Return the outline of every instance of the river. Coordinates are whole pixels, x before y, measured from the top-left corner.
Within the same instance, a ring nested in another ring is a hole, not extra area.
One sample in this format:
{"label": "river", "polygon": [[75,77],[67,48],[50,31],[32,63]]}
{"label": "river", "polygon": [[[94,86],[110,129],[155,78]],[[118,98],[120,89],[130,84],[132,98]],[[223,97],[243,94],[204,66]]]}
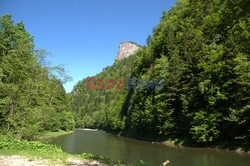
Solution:
{"label": "river", "polygon": [[154,143],[136,140],[113,135],[103,131],[87,130],[76,130],[71,134],[57,137],[52,139],[50,143],[60,146],[63,150],[63,151],[74,154],[80,154],[85,152],[99,155],[111,158],[113,160],[119,160],[130,164],[134,164],[141,160],[145,161],[147,166],[158,166],[166,160],[170,160],[169,166],[250,166],[250,154],[244,153],[240,154],[232,151],[219,150],[206,148],[195,148],[175,146],[167,146],[160,143]]}

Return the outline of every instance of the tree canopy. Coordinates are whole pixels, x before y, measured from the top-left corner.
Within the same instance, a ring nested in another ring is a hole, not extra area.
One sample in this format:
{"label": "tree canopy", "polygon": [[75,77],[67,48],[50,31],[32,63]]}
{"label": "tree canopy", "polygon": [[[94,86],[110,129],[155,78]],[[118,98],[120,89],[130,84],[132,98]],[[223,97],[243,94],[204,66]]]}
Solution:
{"label": "tree canopy", "polygon": [[70,130],[74,128],[74,119],[69,100],[69,98],[66,93],[59,78],[52,74],[55,68],[60,72],[64,72],[63,68],[46,66],[45,59],[46,52],[43,50],[35,50],[33,38],[25,29],[24,23],[22,22],[14,24],[10,15],[5,15],[0,17],[0,99],[0,132],[3,134],[13,135],[19,138],[28,139],[33,139],[43,132],[46,131],[55,131],[61,129],[66,130]]}

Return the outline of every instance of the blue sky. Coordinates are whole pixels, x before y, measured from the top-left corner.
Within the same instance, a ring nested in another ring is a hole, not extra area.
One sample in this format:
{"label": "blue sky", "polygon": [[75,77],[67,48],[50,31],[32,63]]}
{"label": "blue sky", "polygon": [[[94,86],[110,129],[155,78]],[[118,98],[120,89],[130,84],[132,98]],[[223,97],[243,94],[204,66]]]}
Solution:
{"label": "blue sky", "polygon": [[175,0],[0,0],[0,15],[7,14],[12,14],[14,22],[24,21],[27,30],[34,38],[36,49],[44,49],[48,51],[53,55],[46,59],[54,65],[64,64],[66,70],[71,77],[73,77],[73,81],[66,83],[64,86],[67,92],[70,92],[75,84],[80,80],[88,76],[92,76],[102,71],[102,69],[113,64],[120,43],[124,41],[132,41],[141,45],[145,45],[147,37],[152,33],[152,29],[159,23],[163,10],[169,10],[175,4]]}

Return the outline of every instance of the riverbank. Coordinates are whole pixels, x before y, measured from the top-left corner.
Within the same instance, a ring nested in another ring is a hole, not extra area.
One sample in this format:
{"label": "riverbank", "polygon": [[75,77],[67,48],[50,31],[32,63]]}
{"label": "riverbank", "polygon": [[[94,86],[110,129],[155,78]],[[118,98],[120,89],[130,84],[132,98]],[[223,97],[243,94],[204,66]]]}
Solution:
{"label": "riverbank", "polygon": [[123,165],[118,161],[113,161],[108,158],[87,153],[77,155],[73,155],[63,152],[61,149],[54,145],[47,144],[37,141],[29,141],[13,139],[8,137],[0,137],[0,165],[12,166],[16,164],[17,165],[55,165],[61,166],[62,165],[73,165],[77,166],[84,165],[95,165],[99,166],[108,165]]}
{"label": "riverbank", "polygon": [[116,166],[122,165],[126,165],[119,162],[112,161],[103,157],[101,157],[86,153],[81,155],[71,155],[66,153],[64,154],[60,154],[54,155],[51,157],[45,156],[42,154],[36,154],[38,153],[33,154],[34,151],[24,151],[20,152],[8,150],[4,150],[0,149],[0,165],[3,166],[46,166],[50,165],[57,166],[62,166],[66,165],[75,166],[99,166],[118,165]]}
{"label": "riverbank", "polygon": [[199,144],[192,141],[192,139],[166,139],[162,138],[158,139],[154,137],[155,138],[153,138],[149,136],[138,136],[134,134],[132,134],[128,132],[119,132],[105,131],[107,132],[116,135],[128,138],[130,138],[138,140],[145,141],[153,143],[159,143],[163,144],[167,146],[181,146],[186,147],[199,148],[216,149],[228,151],[233,151],[239,153],[245,153],[250,154],[250,143],[237,141],[233,141],[219,142],[207,144]]}
{"label": "riverbank", "polygon": [[81,166],[85,165],[92,166],[105,166],[107,165],[94,160],[90,160],[86,159],[82,160],[71,158],[67,159],[67,161],[65,164],[65,162],[61,160],[57,160],[56,162],[51,160],[39,158],[32,158],[32,159],[27,157],[15,155],[9,156],[1,156],[0,154],[0,162],[1,166],[46,166],[51,165],[62,166],[66,164],[67,165],[74,166]]}
{"label": "riverbank", "polygon": [[44,141],[42,142],[46,141],[45,142],[50,139],[56,137],[69,134],[73,133],[75,131],[72,130],[68,131],[61,130],[53,132],[50,131],[46,132],[40,136],[37,140],[40,141]]}
{"label": "riverbank", "polygon": [[166,140],[168,141],[164,141],[158,142],[163,144],[165,144],[163,145],[174,147],[172,146],[188,147],[196,148],[211,149],[222,150],[226,151],[230,151],[238,153],[245,153],[250,155],[250,153],[249,149],[241,148],[243,147],[238,147],[234,149],[232,149],[232,146],[227,146],[225,147],[221,145],[205,146],[189,146],[182,142],[183,141],[170,140]]}
{"label": "riverbank", "polygon": [[144,165],[160,165],[167,160],[170,160],[170,165],[181,166],[185,165],[188,166],[193,166],[208,165],[219,166],[223,165],[232,166],[236,163],[242,166],[248,166],[250,162],[250,155],[245,153],[237,153],[233,151],[228,151],[211,148],[202,147],[196,148],[189,147],[183,146],[176,146],[175,144],[171,144],[167,146],[162,143],[158,142],[141,141],[131,138],[127,138],[120,136],[108,133],[101,130],[75,130],[75,132],[69,135],[62,136],[51,140],[50,143],[58,146],[63,147],[63,151],[71,153],[80,154],[84,152],[89,152],[94,154],[98,154],[115,160],[119,160],[131,164],[144,163]]}

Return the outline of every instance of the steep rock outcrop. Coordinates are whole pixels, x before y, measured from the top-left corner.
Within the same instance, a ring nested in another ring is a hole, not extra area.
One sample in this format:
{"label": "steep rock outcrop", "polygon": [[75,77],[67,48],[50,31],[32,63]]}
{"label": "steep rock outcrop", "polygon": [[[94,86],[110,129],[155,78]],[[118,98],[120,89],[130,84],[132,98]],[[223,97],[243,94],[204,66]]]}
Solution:
{"label": "steep rock outcrop", "polygon": [[136,51],[140,48],[137,44],[130,42],[124,42],[120,44],[118,53],[115,60],[121,60],[126,58],[130,56],[135,54]]}

